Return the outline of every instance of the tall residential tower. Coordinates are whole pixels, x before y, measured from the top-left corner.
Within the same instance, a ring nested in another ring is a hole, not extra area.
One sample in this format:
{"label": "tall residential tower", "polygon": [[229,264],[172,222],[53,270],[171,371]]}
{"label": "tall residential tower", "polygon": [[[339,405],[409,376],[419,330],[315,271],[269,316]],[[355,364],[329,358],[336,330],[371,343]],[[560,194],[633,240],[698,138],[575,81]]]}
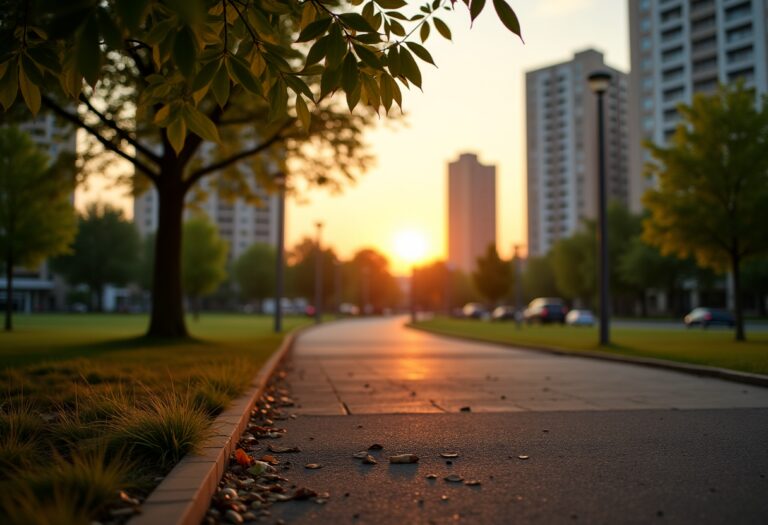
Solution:
{"label": "tall residential tower", "polygon": [[597,217],[597,155],[596,96],[588,89],[587,76],[595,70],[609,70],[612,74],[611,85],[604,95],[605,121],[606,168],[608,198],[626,204],[628,199],[627,75],[606,65],[601,52],[589,49],[575,54],[572,60],[532,71],[526,72],[527,166],[528,217],[528,253],[533,256],[545,255],[557,240],[571,235],[581,224],[583,219]]}
{"label": "tall residential tower", "polygon": [[484,254],[488,246],[496,243],[496,166],[480,164],[475,154],[463,153],[456,162],[451,162],[448,167],[448,262],[458,269],[467,272],[475,270],[477,258]]}

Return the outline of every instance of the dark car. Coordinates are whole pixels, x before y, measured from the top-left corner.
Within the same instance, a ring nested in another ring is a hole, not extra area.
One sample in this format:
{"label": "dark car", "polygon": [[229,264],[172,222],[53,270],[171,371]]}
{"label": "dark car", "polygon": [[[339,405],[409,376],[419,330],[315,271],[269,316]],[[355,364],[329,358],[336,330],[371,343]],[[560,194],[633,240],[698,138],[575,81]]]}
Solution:
{"label": "dark car", "polygon": [[477,303],[466,303],[462,309],[463,316],[466,318],[477,319],[482,319],[487,317],[488,312],[484,305]]}
{"label": "dark car", "polygon": [[496,307],[492,312],[491,317],[492,321],[498,321],[515,320],[515,311],[514,307],[506,305]]}
{"label": "dark car", "polygon": [[528,324],[537,323],[543,324],[554,323],[564,324],[566,315],[568,311],[563,300],[559,298],[537,298],[530,302],[523,315],[525,320]]}
{"label": "dark car", "polygon": [[688,328],[699,325],[703,328],[714,325],[722,325],[732,327],[736,324],[733,316],[729,311],[722,309],[703,307],[697,307],[684,317],[684,323]]}

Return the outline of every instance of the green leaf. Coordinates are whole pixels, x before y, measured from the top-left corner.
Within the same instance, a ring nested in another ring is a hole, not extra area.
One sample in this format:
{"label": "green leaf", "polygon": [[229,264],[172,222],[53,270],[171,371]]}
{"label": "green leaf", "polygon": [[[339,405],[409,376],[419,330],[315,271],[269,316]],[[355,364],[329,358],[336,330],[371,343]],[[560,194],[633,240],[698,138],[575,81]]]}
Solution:
{"label": "green leaf", "polygon": [[381,62],[377,56],[376,53],[364,46],[359,44],[353,44],[354,49],[361,61],[368,66],[374,69],[380,70],[382,66]]}
{"label": "green leaf", "polygon": [[150,0],[118,0],[116,3],[116,11],[126,26],[132,29],[138,29],[144,19]]}
{"label": "green leaf", "polygon": [[213,60],[201,68],[193,80],[191,87],[194,92],[208,87],[212,82],[214,77],[221,67],[221,60]]}
{"label": "green leaf", "polygon": [[176,64],[179,69],[184,76],[189,77],[193,75],[197,56],[197,42],[194,34],[189,26],[183,26],[176,35],[173,48],[173,57]]}
{"label": "green leaf", "polygon": [[220,138],[215,124],[203,113],[192,105],[186,104],[183,110],[183,117],[189,129],[201,138],[218,143],[220,143]]}
{"label": "green leaf", "polygon": [[169,141],[177,156],[183,147],[187,135],[186,124],[183,118],[178,118],[170,123],[166,130],[166,134]]}
{"label": "green leaf", "polygon": [[494,7],[500,20],[508,29],[522,39],[520,24],[518,19],[515,13],[505,0],[493,0]]}
{"label": "green leaf", "polygon": [[358,72],[357,61],[353,54],[350,53],[345,57],[342,68],[342,76],[341,81],[343,89],[348,93],[354,90],[358,83]]}
{"label": "green leaf", "polygon": [[416,43],[412,42],[406,42],[407,47],[418,57],[422,60],[433,65],[436,65],[431,55],[426,48]]}
{"label": "green leaf", "polygon": [[19,87],[21,91],[23,99],[34,116],[39,112],[41,104],[41,96],[39,87],[31,82],[25,71],[24,67],[19,66]]}
{"label": "green leaf", "polygon": [[230,74],[230,77],[248,91],[257,95],[263,94],[259,83],[248,67],[247,63],[242,58],[235,56],[229,56],[226,61],[226,64]]}
{"label": "green leaf", "polygon": [[401,66],[400,59],[397,46],[393,46],[388,52],[387,56],[388,66],[390,72],[392,76],[396,77],[401,74]]}
{"label": "green leaf", "polygon": [[395,20],[390,20],[389,23],[391,31],[394,34],[401,37],[405,36],[406,32],[404,28],[400,23]]}
{"label": "green leaf", "polygon": [[329,38],[330,37],[326,36],[319,39],[313,44],[308,53],[306,58],[305,67],[315,64],[321,61],[325,56],[328,48],[329,42]]}
{"label": "green leaf", "polygon": [[230,80],[227,68],[221,66],[215,75],[212,84],[212,91],[215,99],[219,106],[223,107],[228,100],[230,92]]}
{"label": "green leaf", "polygon": [[428,39],[430,32],[430,27],[429,23],[425,21],[421,26],[420,31],[420,38],[422,42],[424,42]]}
{"label": "green leaf", "polygon": [[393,98],[393,91],[392,86],[393,80],[389,75],[383,74],[379,80],[381,101],[384,107],[386,112],[388,112],[392,104]]}
{"label": "green leaf", "polygon": [[421,73],[416,62],[410,52],[406,48],[401,48],[399,55],[400,55],[401,70],[404,76],[419,88],[421,88],[422,78]]}
{"label": "green leaf", "polygon": [[48,48],[39,46],[34,47],[27,47],[27,55],[40,67],[47,70],[56,75],[61,74],[61,67],[59,63],[59,59],[55,52]]}
{"label": "green leaf", "polygon": [[18,77],[18,66],[16,61],[10,61],[5,74],[0,80],[0,103],[6,111],[9,109],[15,100],[17,95],[19,86]]}
{"label": "green leaf", "polygon": [[470,13],[471,21],[473,22],[481,12],[484,7],[486,3],[486,0],[472,0],[470,7]]}
{"label": "green leaf", "polygon": [[21,63],[25,73],[29,79],[32,83],[38,86],[43,86],[45,82],[42,74],[40,70],[34,62],[26,55],[22,55],[21,59]]}
{"label": "green leaf", "polygon": [[270,104],[269,118],[270,122],[276,120],[286,114],[288,97],[287,92],[287,86],[282,80],[278,79],[274,84],[268,95],[268,100]]}
{"label": "green leaf", "polygon": [[307,84],[301,79],[294,75],[284,75],[282,78],[286,83],[297,95],[302,94],[311,100],[314,100],[314,96],[311,90]]}
{"label": "green leaf", "polygon": [[403,0],[374,0],[378,5],[385,9],[398,9],[406,6],[406,2]]}
{"label": "green leaf", "polygon": [[102,7],[98,9],[98,15],[100,32],[103,36],[105,42],[112,50],[122,50],[124,46],[122,35],[120,30],[113,19],[105,8]]}
{"label": "green leaf", "polygon": [[99,30],[96,18],[91,16],[83,25],[77,37],[77,41],[75,53],[77,69],[82,73],[84,78],[91,86],[95,85],[98,79],[101,67],[101,55],[99,39]]}
{"label": "green leaf", "polygon": [[351,12],[353,13],[345,13],[340,15],[339,17],[342,22],[345,26],[350,28],[356,31],[366,32],[370,32],[374,31],[373,27],[370,24],[363,16],[357,13]]}
{"label": "green leaf", "polygon": [[341,77],[341,67],[338,68],[326,68],[321,77],[321,96],[324,96],[339,88]]}
{"label": "green leaf", "polygon": [[326,32],[333,20],[331,17],[325,17],[314,21],[307,26],[300,34],[296,42],[306,42],[314,39]]}
{"label": "green leaf", "polygon": [[350,91],[346,91],[346,98],[348,106],[350,112],[354,110],[360,99],[361,93],[361,85],[358,81],[354,88]]}
{"label": "green leaf", "polygon": [[303,97],[297,95],[296,102],[296,109],[298,118],[301,123],[304,130],[308,132],[310,128],[311,120],[311,114]]}
{"label": "green leaf", "polygon": [[433,22],[437,31],[446,39],[451,40],[451,32],[449,28],[442,20],[438,18],[433,18]]}
{"label": "green leaf", "polygon": [[329,44],[326,59],[328,67],[335,68],[340,65],[347,51],[347,46],[343,36],[341,30],[337,24],[334,24],[329,33]]}

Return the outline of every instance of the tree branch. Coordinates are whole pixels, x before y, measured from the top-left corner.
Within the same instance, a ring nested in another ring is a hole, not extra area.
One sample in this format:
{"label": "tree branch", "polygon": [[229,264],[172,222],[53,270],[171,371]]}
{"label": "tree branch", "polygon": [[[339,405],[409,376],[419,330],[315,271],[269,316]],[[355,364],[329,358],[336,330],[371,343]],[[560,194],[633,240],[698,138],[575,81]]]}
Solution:
{"label": "tree branch", "polygon": [[124,152],[114,143],[100,135],[96,129],[86,123],[78,116],[65,110],[52,99],[46,95],[42,95],[42,100],[43,104],[63,119],[86,131],[102,144],[107,150],[111,151],[131,163],[152,181],[157,184],[159,178],[158,174],[145,164],[136,158],[131,156]]}
{"label": "tree branch", "polygon": [[288,119],[278,128],[270,138],[259,144],[227,158],[194,171],[190,175],[185,182],[185,189],[189,188],[204,176],[216,171],[220,170],[238,161],[259,153],[285,138],[282,133],[294,124],[295,119]]}
{"label": "tree branch", "polygon": [[135,139],[126,131],[120,128],[117,123],[95,108],[84,94],[81,93],[79,98],[88,108],[94,114],[108,127],[117,133],[118,137],[127,142],[139,152],[150,159],[155,163],[159,163],[161,159],[158,155],[148,148],[144,146]]}

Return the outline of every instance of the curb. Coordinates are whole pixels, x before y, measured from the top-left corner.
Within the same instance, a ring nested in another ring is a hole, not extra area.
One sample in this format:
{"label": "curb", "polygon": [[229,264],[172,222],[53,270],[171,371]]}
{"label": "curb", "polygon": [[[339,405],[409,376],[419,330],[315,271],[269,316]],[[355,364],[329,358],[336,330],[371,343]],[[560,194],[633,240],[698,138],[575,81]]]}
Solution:
{"label": "curb", "polygon": [[606,352],[583,350],[574,351],[553,347],[541,347],[522,344],[489,341],[462,335],[451,335],[406,323],[406,327],[442,337],[453,339],[458,339],[508,348],[513,348],[564,356],[603,360],[670,370],[693,375],[716,378],[739,383],[768,387],[768,375],[749,373],[704,365],[688,364],[653,358],[627,356],[610,354]]}
{"label": "curb", "polygon": [[234,449],[249,420],[252,408],[265,389],[269,379],[292,348],[298,336],[312,326],[301,328],[286,335],[280,346],[262,367],[251,383],[248,391],[237,399],[211,423],[211,436],[202,443],[199,453],[185,456],[153,491],[140,507],[140,513],[128,521],[128,525],[200,525],[210,505],[211,498],[217,489],[219,481],[223,475],[230,455]]}

